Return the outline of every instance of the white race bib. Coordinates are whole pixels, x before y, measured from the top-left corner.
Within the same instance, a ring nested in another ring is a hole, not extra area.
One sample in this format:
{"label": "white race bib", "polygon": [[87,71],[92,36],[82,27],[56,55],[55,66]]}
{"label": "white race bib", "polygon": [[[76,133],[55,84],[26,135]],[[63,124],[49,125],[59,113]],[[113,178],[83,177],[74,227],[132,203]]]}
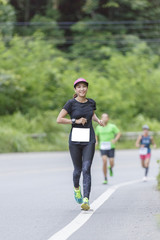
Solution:
{"label": "white race bib", "polygon": [[100,149],[103,150],[110,150],[111,148],[111,142],[101,142]]}
{"label": "white race bib", "polygon": [[78,142],[89,142],[90,140],[90,128],[72,128],[72,130],[71,141]]}
{"label": "white race bib", "polygon": [[146,155],[148,153],[148,149],[144,147],[139,149],[139,154],[142,155]]}

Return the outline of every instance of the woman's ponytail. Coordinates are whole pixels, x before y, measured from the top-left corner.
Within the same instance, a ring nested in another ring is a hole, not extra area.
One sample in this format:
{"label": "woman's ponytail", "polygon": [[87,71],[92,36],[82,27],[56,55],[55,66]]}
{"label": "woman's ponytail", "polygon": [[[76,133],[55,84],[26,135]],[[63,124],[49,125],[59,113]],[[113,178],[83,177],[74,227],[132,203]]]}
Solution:
{"label": "woman's ponytail", "polygon": [[75,93],[73,96],[73,98],[75,98],[79,96]]}

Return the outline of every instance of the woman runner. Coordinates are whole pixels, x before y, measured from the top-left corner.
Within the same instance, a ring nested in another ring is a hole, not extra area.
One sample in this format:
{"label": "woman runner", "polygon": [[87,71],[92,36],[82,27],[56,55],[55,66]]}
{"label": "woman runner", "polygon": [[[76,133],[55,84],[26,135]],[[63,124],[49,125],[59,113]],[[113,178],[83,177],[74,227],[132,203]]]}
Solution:
{"label": "woman runner", "polygon": [[139,152],[140,154],[141,164],[142,166],[145,170],[145,175],[143,179],[143,181],[147,181],[147,178],[149,167],[151,155],[151,150],[150,145],[153,144],[153,147],[156,148],[156,145],[152,136],[149,135],[149,129],[148,125],[144,125],[142,128],[143,130],[143,134],[137,138],[136,145],[136,147],[140,148]]}
{"label": "woman runner", "polygon": [[[99,120],[94,112],[96,109],[96,104],[94,100],[86,97],[88,89],[88,82],[82,78],[78,78],[74,83],[75,94],[73,98],[66,102],[63,108],[60,112],[57,119],[57,123],[64,124],[72,124],[71,130],[69,138],[69,148],[74,167],[73,177],[74,189],[74,196],[77,203],[81,204],[81,208],[84,210],[90,210],[89,202],[89,198],[91,189],[91,166],[95,150],[95,135],[94,130],[92,126],[92,120],[96,121],[99,125],[103,126],[103,121]],[[83,173],[83,198],[81,192],[81,188],[79,184],[81,173]],[[67,119],[65,115],[69,114],[71,119]]]}

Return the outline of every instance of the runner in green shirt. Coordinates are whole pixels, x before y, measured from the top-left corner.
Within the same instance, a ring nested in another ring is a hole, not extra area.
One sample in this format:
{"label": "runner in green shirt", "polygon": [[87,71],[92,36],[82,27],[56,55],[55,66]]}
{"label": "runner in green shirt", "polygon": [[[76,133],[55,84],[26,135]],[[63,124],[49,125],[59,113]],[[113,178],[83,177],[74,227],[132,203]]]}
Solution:
{"label": "runner in green shirt", "polygon": [[99,146],[103,162],[103,171],[105,180],[104,180],[103,184],[107,184],[108,183],[107,176],[107,156],[109,159],[110,167],[109,165],[110,176],[113,176],[113,172],[114,162],[115,144],[119,139],[121,135],[120,131],[117,127],[116,125],[109,123],[109,115],[105,113],[103,115],[102,113],[102,118],[101,118],[104,124],[104,127],[98,126],[97,126],[95,131],[96,137],[96,144],[99,144]]}

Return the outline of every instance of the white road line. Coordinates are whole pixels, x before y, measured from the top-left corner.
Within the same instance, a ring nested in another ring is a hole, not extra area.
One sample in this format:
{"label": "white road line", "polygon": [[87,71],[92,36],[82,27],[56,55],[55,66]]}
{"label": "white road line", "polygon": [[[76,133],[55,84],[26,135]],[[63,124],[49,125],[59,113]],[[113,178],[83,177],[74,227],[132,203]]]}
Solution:
{"label": "white road line", "polygon": [[[111,187],[98,197],[90,206],[93,211],[90,211],[82,212],[67,225],[59,231],[56,233],[50,238],[47,240],[65,240],[67,239],[75,232],[80,228],[88,221],[98,208],[100,208],[106,200],[108,200],[113,193],[118,189],[122,187],[123,187],[141,182],[143,181],[141,180],[134,180],[136,181],[125,182]],[[148,180],[155,180],[155,178],[151,178]]]}

